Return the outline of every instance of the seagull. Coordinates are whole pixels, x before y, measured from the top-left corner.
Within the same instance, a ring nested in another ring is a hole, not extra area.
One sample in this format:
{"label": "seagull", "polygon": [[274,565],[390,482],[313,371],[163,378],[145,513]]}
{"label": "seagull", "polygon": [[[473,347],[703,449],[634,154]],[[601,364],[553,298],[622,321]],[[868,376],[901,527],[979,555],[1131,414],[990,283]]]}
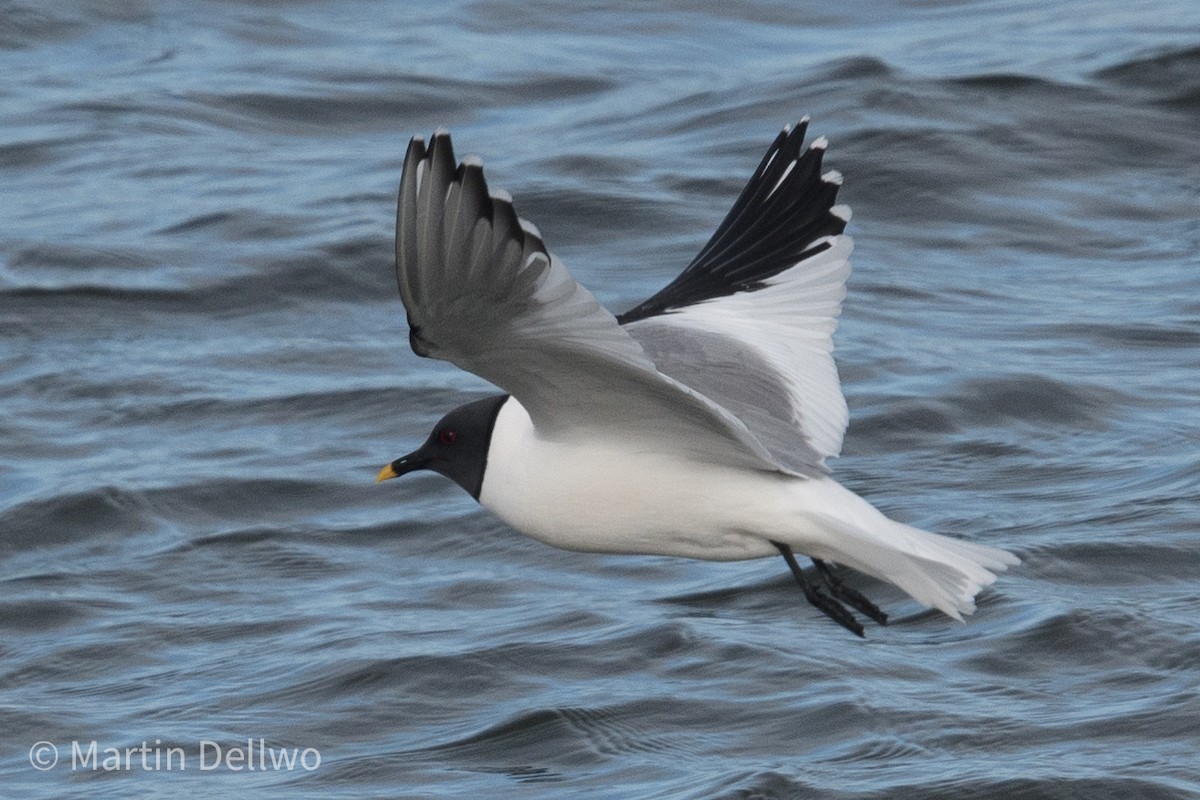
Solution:
{"label": "seagull", "polygon": [[[409,141],[400,182],[396,226],[396,271],[414,353],[450,362],[492,383],[504,393],[469,402],[443,416],[421,447],[381,468],[379,481],[426,469],[448,477],[507,524],[536,540],[571,551],[674,556],[721,562],[782,556],[808,602],[859,637],[865,631],[852,609],[883,625],[888,615],[840,578],[837,564],[895,585],[926,608],[933,607],[958,620],[975,610],[974,597],[1018,558],[1002,549],[934,534],[892,520],[832,478],[825,460],[838,456],[849,417],[832,354],[832,337],[845,293],[852,242],[843,232],[852,214],[835,200],[843,177],[821,167],[828,140],[821,136],[804,147],[808,117],[780,132],[722,223],[691,263],[659,292],[621,315],[607,311],[547,248],[536,226],[517,216],[510,194],[489,190],[477,156],[456,163],[448,131]],[[799,553],[813,560],[816,575],[807,576],[795,557]]]}

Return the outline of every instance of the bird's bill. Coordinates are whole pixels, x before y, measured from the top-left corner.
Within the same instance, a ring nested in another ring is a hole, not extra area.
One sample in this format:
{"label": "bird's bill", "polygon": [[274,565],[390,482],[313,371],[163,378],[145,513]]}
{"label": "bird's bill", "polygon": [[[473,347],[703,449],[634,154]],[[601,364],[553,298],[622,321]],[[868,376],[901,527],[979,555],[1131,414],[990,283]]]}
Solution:
{"label": "bird's bill", "polygon": [[430,459],[419,450],[395,460],[384,466],[377,474],[377,483],[404,475],[410,472],[428,467]]}

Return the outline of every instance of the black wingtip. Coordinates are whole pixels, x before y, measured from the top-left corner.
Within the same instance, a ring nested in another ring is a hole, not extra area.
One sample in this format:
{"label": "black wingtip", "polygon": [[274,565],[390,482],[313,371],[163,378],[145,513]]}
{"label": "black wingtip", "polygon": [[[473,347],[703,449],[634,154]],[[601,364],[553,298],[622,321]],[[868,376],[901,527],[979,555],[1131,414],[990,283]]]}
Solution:
{"label": "black wingtip", "polygon": [[439,174],[447,177],[442,181],[434,180],[431,184],[437,186],[449,181],[448,176],[455,174],[457,169],[451,138],[449,132],[444,130],[440,130],[433,135],[428,149],[429,173],[431,178]]}
{"label": "black wingtip", "polygon": [[761,288],[768,279],[829,248],[828,238],[843,234],[849,216],[842,210],[834,210],[841,176],[827,181],[821,172],[826,143],[821,137],[805,148],[804,141],[808,128],[808,117],[780,131],[718,229],[689,265],[665,288],[638,306],[617,317],[624,324],[722,296]]}
{"label": "black wingtip", "polygon": [[438,350],[432,341],[437,326],[427,319],[418,319],[424,296],[423,272],[453,272],[462,276],[491,269],[495,264],[526,263],[536,252],[550,258],[543,241],[528,224],[523,224],[506,193],[496,196],[489,192],[481,160],[471,155],[456,163],[450,132],[441,127],[430,137],[427,145],[419,135],[411,138],[405,158],[397,207],[396,264],[401,296],[409,310],[410,346],[420,356],[430,356]]}
{"label": "black wingtip", "polygon": [[410,140],[407,148],[404,163],[406,170],[410,163],[414,163],[424,158],[426,154],[425,139],[420,136],[413,136]]}

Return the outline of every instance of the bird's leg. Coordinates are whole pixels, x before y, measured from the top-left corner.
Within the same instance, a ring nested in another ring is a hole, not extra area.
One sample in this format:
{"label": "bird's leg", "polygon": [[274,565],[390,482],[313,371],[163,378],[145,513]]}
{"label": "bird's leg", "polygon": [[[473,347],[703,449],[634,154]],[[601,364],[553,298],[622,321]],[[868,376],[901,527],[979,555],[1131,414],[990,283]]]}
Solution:
{"label": "bird's leg", "polygon": [[888,625],[888,616],[871,601],[856,590],[845,585],[833,572],[830,566],[822,560],[813,557],[812,561],[822,576],[832,596],[848,604],[857,610],[863,613],[881,625]]}
{"label": "bird's leg", "polygon": [[789,546],[772,540],[771,542],[779,551],[784,558],[802,590],[808,602],[816,607],[836,622],[860,637],[866,637],[863,627],[848,610],[836,600],[820,591],[818,587],[811,585],[805,577]]}

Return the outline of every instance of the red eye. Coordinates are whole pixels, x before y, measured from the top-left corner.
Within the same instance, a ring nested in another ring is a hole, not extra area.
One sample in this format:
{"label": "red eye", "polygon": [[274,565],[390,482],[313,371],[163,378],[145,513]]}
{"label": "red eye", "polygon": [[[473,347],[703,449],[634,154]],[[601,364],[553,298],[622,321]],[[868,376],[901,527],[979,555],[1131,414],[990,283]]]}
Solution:
{"label": "red eye", "polygon": [[452,445],[456,442],[458,434],[454,429],[446,428],[438,432],[438,441],[444,445]]}

